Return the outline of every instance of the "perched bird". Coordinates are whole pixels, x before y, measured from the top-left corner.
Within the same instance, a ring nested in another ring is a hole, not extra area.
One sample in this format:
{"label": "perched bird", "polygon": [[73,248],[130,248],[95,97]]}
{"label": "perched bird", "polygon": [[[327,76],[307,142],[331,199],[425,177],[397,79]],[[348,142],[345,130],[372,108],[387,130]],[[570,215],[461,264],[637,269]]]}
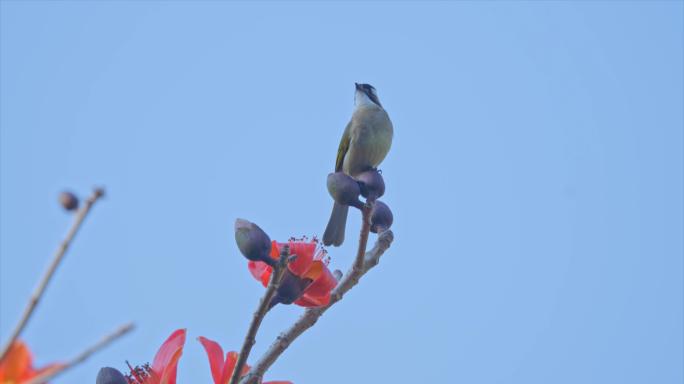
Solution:
{"label": "perched bird", "polygon": [[[355,83],[355,107],[351,120],[347,125],[341,139],[338,150],[335,167],[336,172],[342,171],[352,177],[369,170],[374,169],[383,161],[390,149],[393,135],[393,127],[388,115],[381,105],[375,88],[368,84],[361,84]],[[330,218],[323,236],[323,244],[338,246],[343,243],[347,216],[349,207],[335,202]]]}

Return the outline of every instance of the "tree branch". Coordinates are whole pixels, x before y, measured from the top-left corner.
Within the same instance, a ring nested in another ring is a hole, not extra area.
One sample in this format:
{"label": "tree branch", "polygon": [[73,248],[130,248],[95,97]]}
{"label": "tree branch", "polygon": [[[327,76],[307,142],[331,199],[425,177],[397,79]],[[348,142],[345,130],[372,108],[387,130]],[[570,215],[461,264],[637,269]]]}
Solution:
{"label": "tree branch", "polygon": [[362,224],[360,232],[359,243],[356,257],[353,264],[353,270],[361,271],[363,267],[364,256],[366,251],[369,234],[370,230],[371,222],[371,215],[374,203],[373,201],[367,201],[362,210]]}
{"label": "tree branch", "polygon": [[240,381],[240,375],[243,367],[246,363],[252,348],[256,341],[255,339],[259,328],[266,314],[271,307],[271,302],[274,297],[281,282],[287,267],[289,257],[289,245],[285,244],[282,248],[279,259],[272,273],[266,290],[260,301],[257,310],[253,313],[253,318],[245,338],[229,383],[236,384]]}
{"label": "tree branch", "polygon": [[0,361],[4,358],[11,346],[18,338],[28,322],[45,291],[58,266],[61,262],[75,236],[79,230],[84,220],[90,211],[95,202],[105,194],[103,189],[97,188],[85,202],[84,206],[76,213],[74,221],[69,231],[55,253],[53,259],[46,272],[33,293],[26,307],[18,324],[0,352]]}
{"label": "tree branch", "polygon": [[27,382],[27,384],[43,384],[69,369],[83,362],[92,355],[105,347],[115,340],[121,337],[132,330],[134,327],[134,323],[129,323],[118,328],[118,329],[104,337],[96,343],[66,363],[58,366],[39,375]]}
{"label": "tree branch", "polygon": [[[307,308],[298,320],[291,326],[277,337],[275,341],[241,381],[240,384],[258,384],[266,371],[290,345],[294,340],[314,325],[317,321],[332,305],[341,300],[345,293],[354,287],[359,281],[362,276],[378,264],[380,258],[390,246],[394,238],[392,231],[388,230],[380,234],[373,248],[369,252],[362,253],[361,262],[361,268],[355,268],[357,261],[343,277],[335,288],[331,293],[331,298],[330,303],[326,306],[314,308]],[[363,231],[360,246],[363,242]],[[368,236],[366,233],[366,242]]]}

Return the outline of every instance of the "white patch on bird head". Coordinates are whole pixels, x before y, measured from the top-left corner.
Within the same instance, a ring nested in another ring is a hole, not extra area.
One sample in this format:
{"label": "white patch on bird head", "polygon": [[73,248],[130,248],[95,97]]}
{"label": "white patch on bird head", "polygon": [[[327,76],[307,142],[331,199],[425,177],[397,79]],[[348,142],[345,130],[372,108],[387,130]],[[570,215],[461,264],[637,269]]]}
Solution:
{"label": "white patch on bird head", "polygon": [[[363,107],[373,106],[377,106],[368,96],[366,93],[361,90],[356,89],[355,94],[355,104],[356,108]],[[375,96],[375,91],[373,88],[371,91]]]}

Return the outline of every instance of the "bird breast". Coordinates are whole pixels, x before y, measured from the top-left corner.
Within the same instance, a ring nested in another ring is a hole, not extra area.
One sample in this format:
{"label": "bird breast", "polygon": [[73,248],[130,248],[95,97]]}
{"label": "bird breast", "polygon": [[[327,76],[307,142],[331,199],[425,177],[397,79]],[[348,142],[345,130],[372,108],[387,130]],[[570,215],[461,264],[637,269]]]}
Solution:
{"label": "bird breast", "polygon": [[370,108],[357,108],[352,117],[352,123],[350,129],[350,143],[347,155],[345,156],[343,167],[344,172],[350,175],[354,176],[371,168],[376,168],[384,159],[389,151],[391,145],[393,134],[393,127],[388,115],[382,108],[374,107]]}

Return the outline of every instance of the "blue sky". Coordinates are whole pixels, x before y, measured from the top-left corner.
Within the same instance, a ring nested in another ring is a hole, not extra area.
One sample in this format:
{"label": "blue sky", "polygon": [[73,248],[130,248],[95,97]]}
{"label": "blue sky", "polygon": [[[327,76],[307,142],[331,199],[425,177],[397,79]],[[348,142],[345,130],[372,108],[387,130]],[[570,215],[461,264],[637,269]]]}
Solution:
{"label": "blue sky", "polygon": [[[149,362],[163,339],[176,328],[187,327],[190,336],[179,370],[180,383],[209,383],[211,373],[196,336],[214,338],[227,349],[238,349],[262,289],[250,276],[233,240],[232,225],[237,216],[257,222],[275,239],[322,233],[331,205],[324,182],[333,165],[339,137],[352,111],[354,81],[374,84],[396,127],[393,147],[382,167],[388,189],[383,200],[394,209],[396,241],[377,268],[276,362],[266,379],[288,379],[297,383],[406,382],[523,383],[681,383],[684,378],[683,288],[683,3],[678,1],[361,3],[87,2],[3,1],[0,6],[0,333],[6,338],[71,219],[55,202],[63,188],[87,195],[93,185],[105,185],[109,194],[93,212],[24,334],[40,364],[71,356],[120,324],[134,319],[137,330],[54,383],[92,383],[99,367]],[[278,333],[299,315],[299,307],[279,307],[265,321],[251,360],[260,355]],[[342,248],[330,250],[333,267],[347,269],[356,244],[351,236]],[[353,236],[359,229],[359,214],[352,212],[347,231]]]}

